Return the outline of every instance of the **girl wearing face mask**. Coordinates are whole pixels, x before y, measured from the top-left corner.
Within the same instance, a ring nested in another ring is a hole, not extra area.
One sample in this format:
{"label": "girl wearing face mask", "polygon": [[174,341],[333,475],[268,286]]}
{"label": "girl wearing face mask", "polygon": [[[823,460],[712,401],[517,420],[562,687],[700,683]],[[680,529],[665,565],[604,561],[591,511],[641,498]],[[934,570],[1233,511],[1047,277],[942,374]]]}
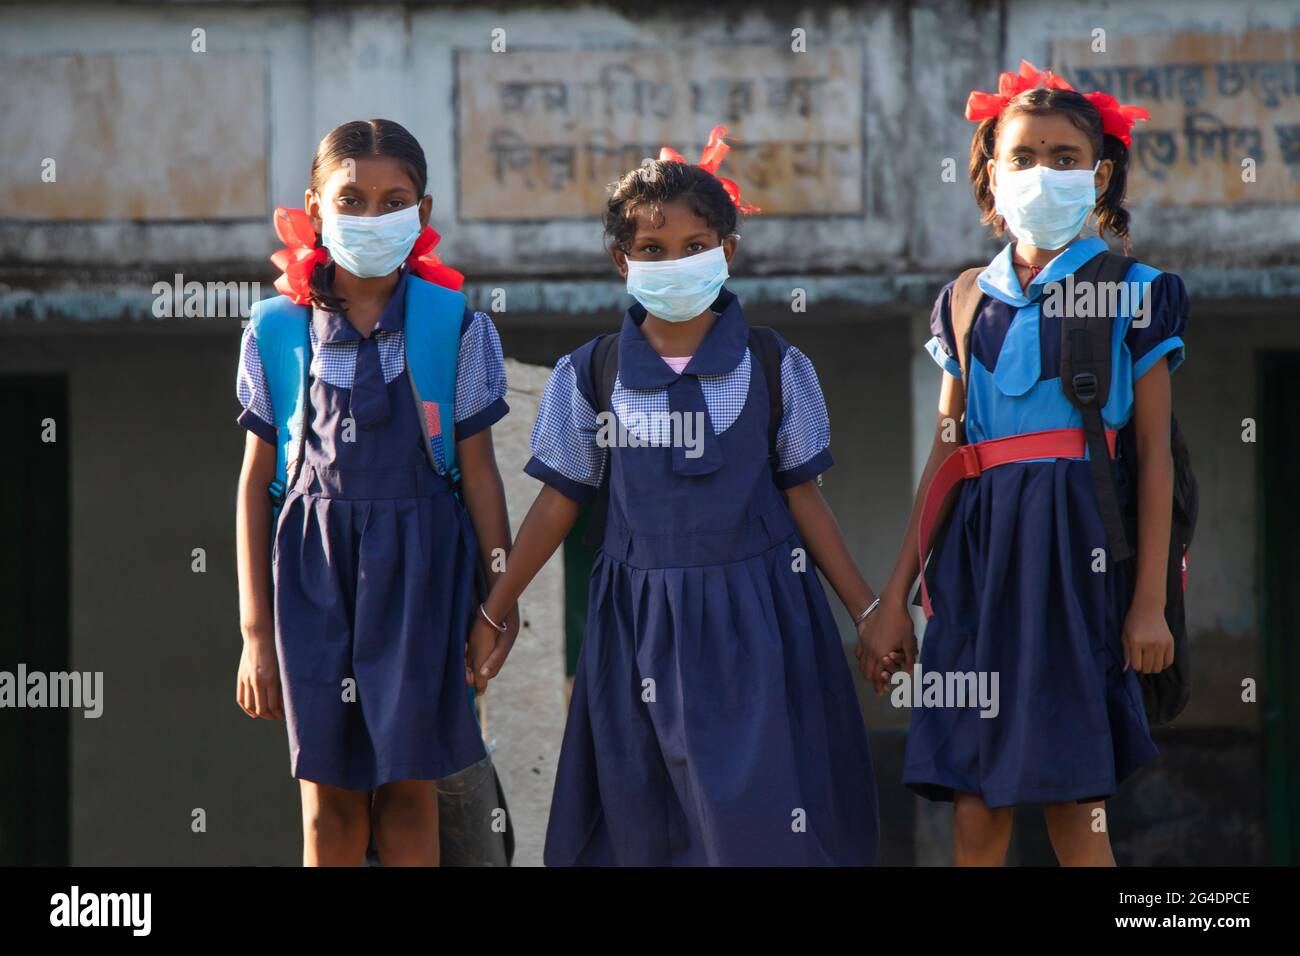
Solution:
{"label": "girl wearing face mask", "polygon": [[[490,642],[497,622],[569,532],[582,504],[604,496],[604,538],[590,579],[588,614],[554,790],[545,849],[547,865],[618,865],[873,864],[877,855],[877,810],[867,739],[835,621],[817,576],[820,569],[859,625],[874,606],[874,595],[854,564],[814,479],[831,464],[826,406],[809,359],[770,330],[750,328],[737,296],[725,286],[737,242],[738,188],[713,174],[727,148],[717,127],[699,165],[688,165],[671,149],[624,176],[613,188],[604,217],[612,258],[633,300],[617,332],[598,337],[560,359],[543,394],[526,471],[545,483],[517,536],[509,567],[484,603],[474,639]],[[489,658],[485,676],[494,674],[503,654]]]}
{"label": "girl wearing face mask", "polygon": [[[301,782],[305,864],[360,865],[371,837],[384,865],[438,863],[437,780],[483,760],[485,753],[466,687],[468,626],[477,609],[479,574],[495,575],[493,555],[510,547],[504,489],[493,456],[491,426],[507,412],[501,345],[489,317],[466,309],[459,274],[436,259],[423,151],[408,131],[389,120],[346,123],[329,133],[317,148],[304,210],[277,209],[276,230],[288,246],[272,259],[285,273],[275,284],[284,295],[258,303],[242,342],[237,388],[247,440],[239,485],[237,525],[243,650],[237,685],[237,702],[252,717],[287,720],[292,775]],[[507,642],[518,629],[513,605],[498,610]]]}
{"label": "girl wearing face mask", "polygon": [[[1020,75],[1004,73],[998,94],[972,93],[966,116],[980,122],[971,146],[970,176],[984,221],[1012,240],[962,293],[959,280],[945,286],[933,308],[929,351],[942,370],[935,435],[905,539],[878,612],[867,622],[867,644],[902,648],[910,671],[917,655],[907,595],[932,544],[924,581],[926,602],[932,608],[920,656],[920,672],[998,675],[997,712],[985,717],[977,707],[915,707],[905,757],[904,782],[923,797],[953,802],[955,857],[958,864],[999,865],[1005,860],[1015,804],[1043,805],[1054,851],[1063,865],[1113,865],[1102,803],[1124,779],[1155,757],[1137,674],[1158,672],[1172,663],[1173,641],[1164,616],[1172,489],[1170,372],[1182,362],[1189,301],[1180,278],[1134,262],[1123,277],[1133,297],[1112,316],[1110,392],[1097,399],[1108,434],[1134,423],[1137,486],[1119,490],[1138,497],[1137,555],[1124,560],[1112,551],[1089,461],[1081,411],[1066,398],[1061,379],[1061,318],[1045,306],[1047,287],[1082,272],[1105,247],[1106,232],[1128,245],[1129,213],[1123,208],[1132,122],[1145,113],[1102,94],[1081,95],[1055,76],[1022,62]],[[893,664],[867,672],[882,691]],[[967,338],[956,333],[955,317],[974,315]],[[961,469],[943,467],[962,444]],[[957,487],[942,511],[945,479]],[[1096,236],[1082,234],[1094,221]]]}

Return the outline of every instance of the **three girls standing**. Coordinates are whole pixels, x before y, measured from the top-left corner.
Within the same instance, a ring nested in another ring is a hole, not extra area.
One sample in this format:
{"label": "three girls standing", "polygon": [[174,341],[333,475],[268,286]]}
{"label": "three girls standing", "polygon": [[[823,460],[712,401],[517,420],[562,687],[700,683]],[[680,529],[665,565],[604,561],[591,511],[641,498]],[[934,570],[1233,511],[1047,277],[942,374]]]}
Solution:
{"label": "three girls standing", "polygon": [[[542,397],[526,471],[544,483],[499,575],[488,555],[510,548],[488,426],[505,412],[499,345],[486,317],[464,313],[452,417],[464,480],[460,496],[415,451],[432,433],[400,385],[393,343],[362,363],[368,342],[401,329],[407,235],[396,227],[330,222],[344,185],[331,186],[330,165],[346,157],[388,172],[354,191],[356,219],[428,218],[423,169],[364,135],[349,155],[321,146],[306,209],[330,254],[313,267],[310,410],[304,465],[275,528],[275,641],[264,586],[270,509],[257,497],[273,466],[276,431],[263,408],[255,337],[245,341],[240,385],[250,437],[241,496],[241,581],[246,641],[239,700],[251,714],[277,716],[275,647],[289,714],[294,773],[303,780],[306,833],[319,861],[354,860],[370,813],[383,833],[382,793],[427,809],[431,781],[481,756],[462,682],[484,689],[501,668],[517,633],[516,600],[591,501],[603,501],[604,540],[590,580],[588,621],[556,781],[544,857],[549,865],[874,864],[878,845],[875,787],[865,732],[819,569],[858,626],[861,670],[880,689],[917,655],[906,599],[918,572],[919,498],[892,578],[878,600],[856,568],[814,479],[831,464],[826,406],[809,359],[772,331],[750,327],[727,280],[745,206],[734,183],[715,175],[727,148],[717,128],[698,165],[667,149],[614,184],[604,219],[613,263],[634,300],[617,332],[600,336],[559,360]],[[926,583],[935,600],[921,661],[926,671],[999,671],[1003,692],[998,719],[960,708],[918,709],[907,747],[905,782],[924,796],[955,801],[956,861],[997,864],[1005,854],[1012,804],[1042,803],[1062,862],[1113,863],[1094,812],[1124,777],[1155,755],[1133,671],[1159,671],[1173,655],[1162,604],[1171,489],[1169,373],[1181,358],[1187,299],[1178,278],[1136,264],[1129,278],[1146,284],[1150,322],[1116,315],[1114,373],[1104,416],[1110,430],[1137,418],[1141,543],[1137,559],[1092,575],[1086,562],[1106,540],[1083,451],[1003,464],[965,483],[936,539]],[[972,146],[972,182],[986,221],[1016,238],[978,279],[984,297],[967,348],[955,338],[949,285],[935,304],[931,353],[945,370],[936,437],[923,485],[953,450],[945,425],[961,422],[966,443],[1080,427],[1077,413],[1059,394],[1059,337],[1038,307],[1043,290],[1105,249],[1100,239],[1078,239],[1087,219],[1126,240],[1127,116],[1036,72],[982,121]],[[338,442],[346,410],[370,423],[365,451]],[[349,254],[388,247],[392,260],[352,270]],[[363,706],[335,702],[337,685],[355,678]],[[334,343],[352,343],[340,365],[325,358]],[[437,836],[428,813],[418,817],[426,845]],[[476,563],[493,586],[477,602]],[[378,786],[373,811],[353,794]]]}

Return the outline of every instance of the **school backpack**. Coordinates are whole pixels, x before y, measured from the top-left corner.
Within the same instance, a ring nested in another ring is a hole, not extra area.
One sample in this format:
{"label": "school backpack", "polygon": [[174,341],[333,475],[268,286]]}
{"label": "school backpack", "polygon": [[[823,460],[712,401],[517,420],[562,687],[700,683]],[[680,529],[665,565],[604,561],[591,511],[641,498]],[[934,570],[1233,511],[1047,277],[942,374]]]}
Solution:
{"label": "school backpack", "polygon": [[[775,475],[778,465],[776,441],[783,415],[783,399],[780,368],[782,359],[780,342],[775,331],[768,327],[750,326],[748,344],[752,359],[756,360],[762,371],[767,386],[769,412],[768,435],[769,463]],[[618,371],[618,343],[621,333],[607,333],[598,340],[592,355],[592,381],[596,391],[597,407],[594,411],[612,413],[612,396]],[[591,519],[582,543],[597,548],[603,540],[605,521],[608,512],[609,472],[608,467],[592,503]]]}
{"label": "school backpack", "polygon": [[[1061,321],[1060,381],[1064,393],[1083,418],[1091,477],[1105,529],[1110,561],[1132,560],[1134,552],[1129,543],[1138,537],[1136,449],[1136,429],[1133,419],[1119,431],[1115,454],[1130,490],[1126,506],[1121,508],[1101,413],[1110,392],[1113,315],[1073,316],[1074,308],[1066,308]],[[1191,674],[1184,600],[1187,556],[1198,516],[1199,496],[1187,446],[1176,418],[1171,417],[1170,442],[1174,468],[1173,502],[1166,584],[1165,617],[1174,640],[1174,664],[1158,673],[1138,675],[1150,725],[1168,724],[1184,710],[1191,692]],[[950,314],[964,388],[968,382],[970,337],[984,298],[976,280],[983,268],[965,270],[953,285]],[[1123,283],[1135,259],[1103,251],[1074,271],[1074,283]],[[1103,297],[1094,296],[1099,313]]]}
{"label": "school backpack", "polygon": [[[454,438],[454,399],[461,326],[467,305],[463,294],[412,276],[407,277],[404,328],[406,371],[419,421],[425,423],[425,453],[434,471],[445,476],[454,488],[460,485]],[[268,489],[277,515],[291,481],[290,470],[296,472],[301,461],[308,403],[306,399],[310,359],[310,306],[296,304],[283,295],[254,303],[249,319],[267,382],[277,434],[276,475]],[[439,466],[434,455],[434,443],[441,441],[445,466]]]}

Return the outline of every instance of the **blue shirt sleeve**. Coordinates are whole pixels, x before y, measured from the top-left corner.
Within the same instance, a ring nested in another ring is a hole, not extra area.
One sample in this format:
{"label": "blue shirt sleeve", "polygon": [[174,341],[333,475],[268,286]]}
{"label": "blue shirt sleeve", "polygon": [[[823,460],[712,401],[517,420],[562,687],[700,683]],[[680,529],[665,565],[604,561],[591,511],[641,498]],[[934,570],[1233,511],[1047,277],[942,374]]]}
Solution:
{"label": "blue shirt sleeve", "polygon": [[776,482],[779,488],[786,489],[813,479],[834,463],[829,450],[830,432],[828,413],[818,379],[811,361],[795,347],[791,346],[786,349],[781,362],[782,421],[776,437],[778,464]]}
{"label": "blue shirt sleeve", "polygon": [[237,420],[243,426],[270,444],[277,445],[277,436],[269,391],[252,327],[248,326],[244,331],[242,339],[236,385],[237,399],[244,408]]}
{"label": "blue shirt sleeve", "polygon": [[1151,369],[1161,357],[1167,357],[1169,372],[1173,372],[1183,361],[1185,348],[1182,336],[1189,320],[1189,301],[1184,284],[1177,274],[1161,273],[1150,283],[1134,313],[1124,340],[1132,359],[1134,382]]}
{"label": "blue shirt sleeve", "polygon": [[586,503],[595,497],[607,463],[608,449],[597,443],[599,427],[596,412],[579,388],[570,355],[560,359],[548,380],[539,407],[531,438],[532,456],[523,470],[579,503]]}
{"label": "blue shirt sleeve", "polygon": [[463,440],[496,423],[510,410],[504,398],[507,388],[507,381],[501,345],[496,328],[490,317],[482,312],[474,312],[462,334],[457,362],[455,405],[455,436],[457,441]]}
{"label": "blue shirt sleeve", "polygon": [[951,294],[955,280],[943,287],[932,309],[930,325],[932,336],[925,346],[926,350],[940,367],[956,378],[961,378],[961,368],[958,360],[951,320]]}

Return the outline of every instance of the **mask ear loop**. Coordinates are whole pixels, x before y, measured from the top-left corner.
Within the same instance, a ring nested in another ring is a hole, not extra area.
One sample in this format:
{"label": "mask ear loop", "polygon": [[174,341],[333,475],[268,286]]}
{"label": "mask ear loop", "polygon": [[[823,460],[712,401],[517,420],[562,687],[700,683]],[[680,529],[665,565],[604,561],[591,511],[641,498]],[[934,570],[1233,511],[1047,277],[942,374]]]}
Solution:
{"label": "mask ear loop", "polygon": [[[1084,224],[1084,228],[1091,226],[1097,213],[1097,207],[1100,203],[1102,197],[1099,194],[1095,199],[1093,208],[1089,212]],[[1101,159],[1098,159],[1092,171],[1096,175],[1099,169]]]}

